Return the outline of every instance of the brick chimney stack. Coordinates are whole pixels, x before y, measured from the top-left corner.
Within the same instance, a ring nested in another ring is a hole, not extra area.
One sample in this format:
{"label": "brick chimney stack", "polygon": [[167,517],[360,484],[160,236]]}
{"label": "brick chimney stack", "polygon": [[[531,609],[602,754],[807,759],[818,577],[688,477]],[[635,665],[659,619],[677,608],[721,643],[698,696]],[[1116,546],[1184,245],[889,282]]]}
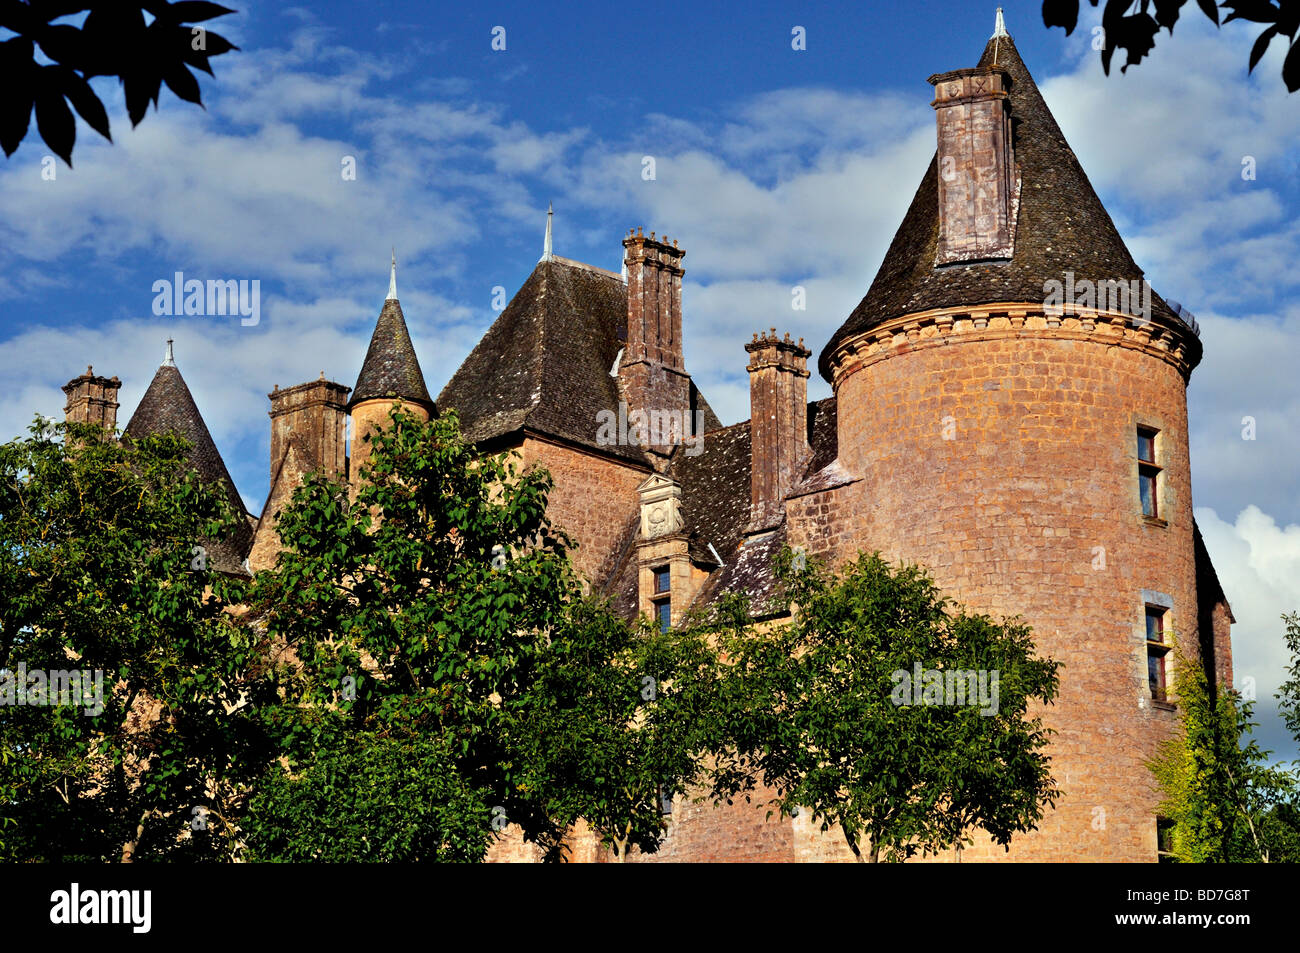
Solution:
{"label": "brick chimney stack", "polygon": [[[684,251],[665,237],[657,240],[653,231],[647,238],[639,228],[624,240],[628,307],[625,349],[619,371],[622,390],[630,411],[667,414],[690,412],[690,379],[684,368],[681,295]],[[665,454],[672,450],[671,444],[659,443],[646,449]]]}
{"label": "brick chimney stack", "polygon": [[769,335],[756,335],[744,348],[751,356],[747,369],[750,378],[752,462],[751,469],[751,530],[766,528],[779,522],[783,512],[782,501],[799,477],[799,469],[809,453],[807,425],[807,359],[812,352],[803,346],[803,341],[793,342],[788,333],[779,340],[774,327]]}
{"label": "brick chimney stack", "polygon": [[70,381],[62,388],[66,396],[65,419],[69,422],[98,424],[111,433],[115,431],[118,403],[117,398],[121,383],[117,375],[110,378],[94,375],[92,366],[88,366],[84,374]]}
{"label": "brick chimney stack", "polygon": [[1020,182],[1014,159],[1009,92],[1013,80],[1008,72],[995,65],[932,75],[928,81],[934,86],[937,129],[938,195],[940,234],[935,265],[977,260],[1010,258],[1013,251]]}
{"label": "brick chimney stack", "polygon": [[305,458],[302,462],[305,471],[320,469],[331,477],[344,477],[347,472],[346,437],[347,401],[350,388],[336,382],[324,380],[323,373],[320,379],[284,389],[278,387],[269,395],[271,406],[270,476],[273,481],[290,439],[295,438]]}

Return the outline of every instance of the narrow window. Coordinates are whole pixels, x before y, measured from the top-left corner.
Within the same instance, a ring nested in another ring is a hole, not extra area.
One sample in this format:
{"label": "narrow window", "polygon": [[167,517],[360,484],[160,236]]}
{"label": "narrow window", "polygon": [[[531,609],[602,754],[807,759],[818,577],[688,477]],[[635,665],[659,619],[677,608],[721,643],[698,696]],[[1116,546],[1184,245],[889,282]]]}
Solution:
{"label": "narrow window", "polygon": [[671,588],[671,579],[669,567],[661,566],[653,570],[653,593],[655,597],[653,603],[654,617],[662,631],[667,631],[671,626],[671,599],[669,595]]}
{"label": "narrow window", "polygon": [[1152,518],[1158,517],[1158,487],[1161,468],[1156,465],[1156,446],[1157,430],[1139,426],[1137,430],[1137,446],[1139,465],[1139,489],[1143,515]]}
{"label": "narrow window", "polygon": [[1148,605],[1145,611],[1148,679],[1152,698],[1157,701],[1163,702],[1167,700],[1167,683],[1166,658],[1171,647],[1165,636],[1165,609]]}

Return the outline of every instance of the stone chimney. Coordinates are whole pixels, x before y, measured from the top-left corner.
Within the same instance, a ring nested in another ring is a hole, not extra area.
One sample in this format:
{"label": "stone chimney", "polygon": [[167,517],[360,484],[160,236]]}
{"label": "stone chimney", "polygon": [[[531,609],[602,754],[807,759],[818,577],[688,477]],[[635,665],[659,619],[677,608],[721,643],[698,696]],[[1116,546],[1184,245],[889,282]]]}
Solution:
{"label": "stone chimney", "polygon": [[320,379],[284,389],[277,387],[269,396],[271,403],[270,477],[273,482],[291,438],[296,438],[305,471],[320,469],[333,478],[347,477],[346,435],[347,403],[350,388],[336,382],[324,380],[323,372]]}
{"label": "stone chimney", "polygon": [[1009,92],[1013,80],[1009,73],[995,65],[932,75],[928,81],[934,86],[937,135],[939,241],[935,265],[978,260],[1011,258],[1013,252],[1020,183],[1014,160]]}
{"label": "stone chimney", "polygon": [[751,531],[767,528],[779,522],[783,514],[782,500],[793,487],[809,452],[807,426],[807,359],[812,352],[803,346],[803,341],[793,342],[788,333],[779,340],[773,327],[770,335],[755,336],[745,347],[751,356],[748,366],[751,398]]}
{"label": "stone chimney", "polygon": [[[683,366],[681,284],[684,271],[680,265],[685,252],[666,239],[656,240],[654,231],[647,237],[638,229],[624,240],[628,311],[625,348],[619,371],[622,392],[630,412],[642,411],[654,419],[690,421],[690,379]],[[646,449],[662,454],[670,453],[674,442],[656,426]],[[692,434],[677,434],[680,440]]]}
{"label": "stone chimney", "polygon": [[121,383],[117,376],[110,378],[94,375],[92,366],[88,366],[84,374],[70,381],[62,388],[66,396],[65,418],[68,422],[98,424],[111,433],[115,431],[117,410],[119,406],[117,399]]}

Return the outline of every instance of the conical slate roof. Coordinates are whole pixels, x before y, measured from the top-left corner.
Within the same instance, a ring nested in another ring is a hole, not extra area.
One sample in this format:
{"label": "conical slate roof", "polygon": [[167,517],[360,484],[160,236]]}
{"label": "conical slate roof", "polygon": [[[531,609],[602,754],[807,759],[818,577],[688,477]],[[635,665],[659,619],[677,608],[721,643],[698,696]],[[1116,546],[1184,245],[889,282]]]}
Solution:
{"label": "conical slate roof", "polygon": [[[1134,281],[1143,276],[1061,132],[1009,35],[991,38],[978,65],[999,65],[1012,76],[1010,95],[1014,154],[1022,179],[1014,253],[1009,261],[935,267],[939,230],[937,186],[937,157],[933,160],[867,294],[821,352],[818,369],[829,381],[829,359],[841,341],[897,316],[932,309],[1005,301],[1032,302],[1045,300],[1044,283],[1050,280],[1064,282],[1068,270],[1079,280]],[[1152,293],[1152,314],[1167,318],[1175,317],[1164,301]]]}
{"label": "conical slate roof", "polygon": [[192,396],[177,367],[171,363],[165,363],[159,368],[123,432],[128,437],[174,433],[191,444],[190,463],[202,479],[221,488],[241,520],[229,539],[214,543],[210,548],[211,561],[215,568],[229,572],[238,572],[251,544],[252,531],[243,502]]}
{"label": "conical slate roof", "polygon": [[[609,373],[623,346],[618,333],[626,324],[627,288],[618,275],[558,256],[544,257],[439,395],[438,407],[456,409],[466,438],[476,443],[528,429],[643,463],[647,460],[639,447],[597,444],[598,416],[602,411],[619,412],[618,380]],[[714,413],[692,384],[692,410],[703,411],[706,431],[721,427]]]}
{"label": "conical slate roof", "polygon": [[433,406],[406,324],[401,307],[396,297],[389,297],[385,301],[370,342],[369,347],[349,403],[350,407],[365,399],[392,397]]}

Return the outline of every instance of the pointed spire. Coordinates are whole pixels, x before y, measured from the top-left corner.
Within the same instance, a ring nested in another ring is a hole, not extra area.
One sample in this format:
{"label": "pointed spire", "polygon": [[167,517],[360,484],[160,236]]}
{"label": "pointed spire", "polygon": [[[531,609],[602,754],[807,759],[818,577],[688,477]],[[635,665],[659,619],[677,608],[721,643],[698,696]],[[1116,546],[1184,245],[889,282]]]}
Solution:
{"label": "pointed spire", "polygon": [[996,11],[995,30],[993,37],[1009,37],[1006,27],[1003,14],[1003,9],[999,6]]}
{"label": "pointed spire", "polygon": [[[147,435],[176,433],[189,443],[188,461],[204,481],[214,484],[223,491],[236,513],[246,512],[246,508],[189,389],[173,359],[172,342],[169,338],[165,360],[158,369],[127,424],[124,433],[132,439]],[[221,571],[236,572],[251,543],[252,529],[246,521],[240,521],[225,538],[209,542],[197,541],[207,548],[209,564]]]}
{"label": "pointed spire", "polygon": [[400,303],[393,287],[379,315],[365,358],[349,403],[349,408],[363,400],[381,398],[399,398],[433,407],[433,402],[429,395],[409,333]]}
{"label": "pointed spire", "polygon": [[552,228],[553,208],[553,204],[548,203],[547,219],[545,233],[543,256],[538,260],[543,262],[552,260],[553,256]]}
{"label": "pointed spire", "polygon": [[392,252],[392,256],[390,276],[390,284],[386,300],[397,300],[396,279],[395,246]]}

